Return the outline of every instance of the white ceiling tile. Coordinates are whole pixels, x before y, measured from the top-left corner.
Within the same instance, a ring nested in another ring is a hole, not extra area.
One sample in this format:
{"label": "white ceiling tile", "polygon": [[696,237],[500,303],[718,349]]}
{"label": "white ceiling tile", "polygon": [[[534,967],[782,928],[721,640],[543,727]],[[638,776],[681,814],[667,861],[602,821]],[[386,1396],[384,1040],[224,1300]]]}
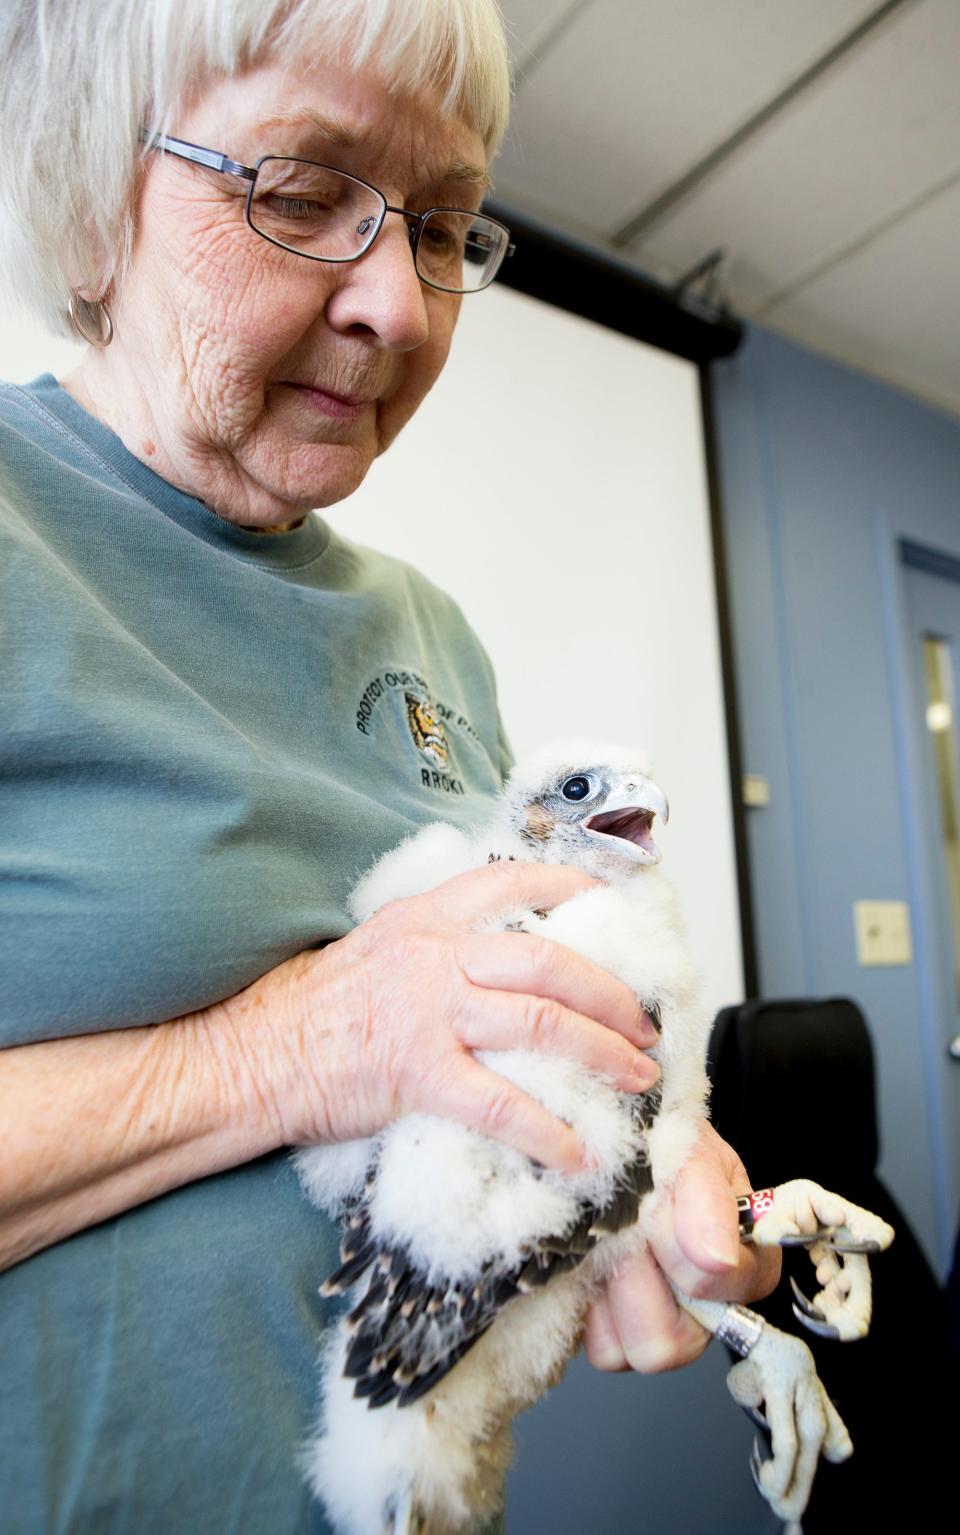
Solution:
{"label": "white ceiling tile", "polygon": [[593,0],[505,0],[501,7],[510,48],[511,58],[515,68],[521,69],[529,62],[535,59],[558,25],[567,17],[589,6]]}
{"label": "white ceiling tile", "polygon": [[[501,197],[544,211],[573,207],[575,224],[600,232],[615,227],[667,187],[794,80],[876,8],[876,0],[805,0],[803,5],[762,0],[595,0],[585,6],[520,83],[510,136],[494,172]],[[520,29],[529,22],[532,8],[522,4],[516,12]]]}
{"label": "white ceiling tile", "polygon": [[[926,0],[920,6],[906,7],[768,124],[757,137],[738,151],[664,220],[628,249],[641,262],[680,273],[709,249],[723,245],[731,251],[730,297],[749,314],[768,298],[792,286],[905,209],[960,166],[960,4],[955,0]],[[960,226],[955,259],[960,258]]]}
{"label": "white ceiling tile", "polygon": [[765,315],[763,323],[811,346],[894,383],[960,416],[960,287],[956,276],[960,262],[960,175],[952,187],[803,290]]}

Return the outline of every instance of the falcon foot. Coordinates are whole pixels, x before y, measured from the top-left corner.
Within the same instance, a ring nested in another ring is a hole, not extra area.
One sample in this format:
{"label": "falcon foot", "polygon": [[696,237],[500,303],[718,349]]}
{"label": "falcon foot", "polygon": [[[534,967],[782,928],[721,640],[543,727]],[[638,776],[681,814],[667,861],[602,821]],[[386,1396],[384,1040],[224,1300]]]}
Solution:
{"label": "falcon foot", "polygon": [[[808,1501],[820,1455],[835,1463],[848,1458],[853,1449],[849,1434],[816,1373],[813,1358],[804,1343],[767,1324],[748,1356],[732,1367],[726,1382],[737,1404],[770,1432],[772,1455],[762,1460],[756,1439],[750,1461],[751,1472],[759,1493],[783,1521],[800,1519]],[[765,1419],[760,1413],[761,1404],[767,1409]]]}
{"label": "falcon foot", "polygon": [[754,1225],[744,1233],[758,1245],[801,1246],[807,1248],[820,1288],[811,1301],[791,1280],[796,1300],[792,1310],[802,1325],[821,1336],[846,1341],[862,1338],[868,1332],[872,1313],[871,1278],[866,1256],[889,1247],[894,1235],[893,1228],[877,1216],[808,1180],[798,1179],[751,1196],[748,1201]]}

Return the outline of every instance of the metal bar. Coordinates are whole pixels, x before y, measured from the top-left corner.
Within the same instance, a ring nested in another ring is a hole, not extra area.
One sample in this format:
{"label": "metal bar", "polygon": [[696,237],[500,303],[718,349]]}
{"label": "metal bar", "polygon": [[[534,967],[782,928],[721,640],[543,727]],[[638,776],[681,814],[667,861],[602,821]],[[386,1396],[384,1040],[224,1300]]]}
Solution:
{"label": "metal bar", "polygon": [[742,793],[743,763],[724,523],[722,512],[722,494],[711,368],[704,363],[700,369],[704,440],[721,666],[734,839],[745,997],[751,999],[760,996],[760,980],[745,812]]}
{"label": "metal bar", "polygon": [[562,233],[509,206],[487,202],[483,211],[507,224],[516,242],[516,256],[502,267],[496,281],[697,363],[732,354],[742,341],[743,325],[732,314],[691,294],[677,296],[670,287],[641,272],[625,258]]}

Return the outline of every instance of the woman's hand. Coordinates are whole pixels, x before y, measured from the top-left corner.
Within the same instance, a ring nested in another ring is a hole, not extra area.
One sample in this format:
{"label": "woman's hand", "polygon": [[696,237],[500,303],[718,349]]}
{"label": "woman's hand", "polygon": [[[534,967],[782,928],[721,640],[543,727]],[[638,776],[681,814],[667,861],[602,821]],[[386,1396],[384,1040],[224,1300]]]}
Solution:
{"label": "woman's hand", "polygon": [[588,1313],[584,1342],[587,1357],[594,1366],[605,1371],[635,1370],[645,1374],[678,1368],[697,1359],[712,1336],[679,1307],[665,1275],[690,1297],[745,1303],[764,1298],[776,1285],[780,1276],[780,1250],[757,1248],[739,1241],[736,1197],[752,1187],[738,1155],[704,1122],[697,1147],[679,1175],[651,1246],[608,1281]]}
{"label": "woman's hand", "polygon": [[573,1131],[525,1093],[475,1060],[474,1050],[529,1048],[555,1052],[611,1077],[622,1091],[649,1089],[660,1073],[641,1050],[656,1043],[657,1033],[627,986],[559,944],[525,935],[474,930],[485,919],[514,908],[550,908],[597,883],[574,869],[504,861],[453,878],[430,893],[389,903],[360,927],[322,950],[301,953],[268,974],[218,1010],[236,1051],[250,1063],[261,1099],[275,1120],[278,1141],[293,1144],[348,1140],[371,1135],[399,1116],[420,1111],[450,1117],[512,1145],[547,1166],[571,1171],[582,1166],[582,1149]]}

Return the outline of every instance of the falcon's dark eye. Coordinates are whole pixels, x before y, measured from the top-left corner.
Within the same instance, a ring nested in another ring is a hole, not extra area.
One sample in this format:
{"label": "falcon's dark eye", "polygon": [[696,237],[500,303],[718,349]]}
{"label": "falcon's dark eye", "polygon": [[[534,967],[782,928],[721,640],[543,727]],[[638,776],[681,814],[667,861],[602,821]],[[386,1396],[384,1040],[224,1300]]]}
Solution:
{"label": "falcon's dark eye", "polygon": [[588,797],[590,790],[590,782],[585,776],[574,776],[566,781],[562,786],[561,792],[563,797],[571,801],[581,801]]}

